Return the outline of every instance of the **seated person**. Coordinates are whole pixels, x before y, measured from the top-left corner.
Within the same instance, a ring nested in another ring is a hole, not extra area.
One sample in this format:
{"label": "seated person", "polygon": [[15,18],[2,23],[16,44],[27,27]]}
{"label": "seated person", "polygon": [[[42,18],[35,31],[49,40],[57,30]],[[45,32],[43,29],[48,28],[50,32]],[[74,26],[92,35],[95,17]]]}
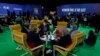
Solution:
{"label": "seated person", "polygon": [[41,24],[39,28],[40,30],[39,34],[40,32],[40,34],[45,32],[49,31],[49,25],[47,20],[44,20],[43,24],[42,25]]}
{"label": "seated person", "polygon": [[19,24],[23,27],[24,22],[22,18],[18,16],[15,20],[16,24]]}
{"label": "seated person", "polygon": [[29,30],[29,20],[24,20],[24,27],[23,25],[21,32],[22,30],[22,32],[27,34]]}
{"label": "seated person", "polygon": [[69,33],[68,29],[65,27],[59,27],[61,28],[57,28],[54,32],[53,34],[59,35],[61,38],[65,33],[68,34]]}
{"label": "seated person", "polygon": [[62,37],[63,34],[62,33],[59,29],[56,29],[53,34],[55,34],[56,37]]}
{"label": "seated person", "polygon": [[49,29],[50,27],[50,32],[53,33],[54,29],[55,29],[53,25],[54,24],[50,24]]}
{"label": "seated person", "polygon": [[96,42],[97,37],[96,36],[92,30],[90,30],[89,33],[89,35],[87,39],[85,40],[86,44],[91,45],[89,46],[94,46]]}
{"label": "seated person", "polygon": [[60,28],[60,32],[61,31],[63,35],[66,34],[70,33],[69,32],[69,29],[66,27],[64,26]]}
{"label": "seated person", "polygon": [[77,24],[75,23],[70,23],[70,26],[71,30],[76,29],[78,29]]}
{"label": "seated person", "polygon": [[55,40],[51,41],[53,45],[58,45],[64,47],[65,47],[71,44],[72,43],[70,35],[69,35],[65,33],[62,37],[57,37],[57,40]]}
{"label": "seated person", "polygon": [[31,48],[35,46],[38,46],[42,44],[42,42],[39,37],[39,33],[37,32],[37,28],[33,27],[32,26],[29,32],[28,31],[28,36],[27,41]]}
{"label": "seated person", "polygon": [[78,33],[79,33],[78,29],[77,28],[73,26],[74,27],[70,30],[69,34],[72,38],[73,34]]}

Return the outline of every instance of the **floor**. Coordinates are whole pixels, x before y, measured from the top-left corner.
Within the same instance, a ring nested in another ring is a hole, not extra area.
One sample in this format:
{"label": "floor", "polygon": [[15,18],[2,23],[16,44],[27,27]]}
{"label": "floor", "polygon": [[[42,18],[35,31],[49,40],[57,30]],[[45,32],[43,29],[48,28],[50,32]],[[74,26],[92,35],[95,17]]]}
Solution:
{"label": "floor", "polygon": [[[11,32],[9,29],[10,28],[5,27],[7,28],[2,29],[5,31],[2,33],[0,33],[0,56],[19,56],[24,53],[26,52],[21,50],[20,51],[18,50],[16,50],[17,44],[12,41]],[[79,47],[79,51],[78,51],[74,53],[78,56],[100,56],[100,32],[97,36],[97,40],[95,46],[93,47],[88,46],[85,44],[83,44],[83,45]],[[94,29],[87,27],[86,28],[81,26],[79,27],[79,31],[84,31],[87,37],[88,35],[89,30],[94,30]],[[63,56],[61,54],[57,54],[56,56]],[[29,54],[25,56],[31,56]]]}

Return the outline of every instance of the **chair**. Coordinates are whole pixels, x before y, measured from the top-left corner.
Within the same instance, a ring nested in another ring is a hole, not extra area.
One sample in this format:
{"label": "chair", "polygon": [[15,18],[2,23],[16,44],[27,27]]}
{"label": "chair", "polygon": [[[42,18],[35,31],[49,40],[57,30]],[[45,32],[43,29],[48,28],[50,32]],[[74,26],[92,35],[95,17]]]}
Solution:
{"label": "chair", "polygon": [[56,27],[60,27],[65,26],[66,28],[68,23],[66,22],[59,21],[58,20],[57,25]]}
{"label": "chair", "polygon": [[34,23],[38,23],[39,20],[32,20],[31,19],[30,24]]}
{"label": "chair", "polygon": [[84,32],[80,32],[73,35],[77,37],[77,45],[81,44],[84,40],[85,34]]}
{"label": "chair", "polygon": [[10,25],[9,27],[11,31],[14,30],[21,31],[21,27],[20,24],[16,24],[14,25]]}
{"label": "chair", "polygon": [[39,25],[36,23],[31,23],[30,26],[34,26],[37,27]]}
{"label": "chair", "polygon": [[41,20],[31,20],[30,23],[30,25],[34,24],[38,24],[36,25],[39,26],[41,25],[43,21]]}
{"label": "chair", "polygon": [[69,46],[63,47],[56,45],[53,46],[54,50],[53,52],[55,56],[55,50],[62,54],[64,56],[65,56],[69,53],[73,55],[75,54],[70,53],[75,47],[77,43],[77,38],[78,37],[74,36],[73,35],[72,42]]}
{"label": "chair", "polygon": [[26,53],[21,55],[22,56],[24,56],[29,53],[33,56],[35,55],[33,54],[36,54],[40,51],[42,51],[40,50],[44,51],[43,45],[38,46],[36,47],[30,48],[28,44],[27,43],[26,38],[27,40],[27,35],[24,33],[19,32],[19,31],[14,30],[12,31],[13,35],[13,39],[15,43],[16,42],[20,48],[21,48],[26,51]]}
{"label": "chair", "polygon": [[11,32],[12,38],[12,42],[13,40],[13,35],[12,31],[15,30],[20,31],[21,33],[21,28],[20,24],[16,24],[14,25],[10,25],[9,27]]}
{"label": "chair", "polygon": [[38,26],[40,26],[43,22],[43,20],[40,20],[37,22]]}

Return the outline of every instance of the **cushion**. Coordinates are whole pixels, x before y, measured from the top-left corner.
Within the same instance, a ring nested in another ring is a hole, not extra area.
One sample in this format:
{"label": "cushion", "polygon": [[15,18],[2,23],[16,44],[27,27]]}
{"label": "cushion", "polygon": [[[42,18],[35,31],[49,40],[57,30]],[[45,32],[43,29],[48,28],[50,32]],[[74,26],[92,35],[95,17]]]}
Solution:
{"label": "cushion", "polygon": [[65,47],[65,48],[69,48],[70,47],[72,43],[66,46]]}
{"label": "cushion", "polygon": [[62,32],[61,31],[57,29],[55,33],[57,35],[55,36],[62,37]]}
{"label": "cushion", "polygon": [[34,48],[35,47],[34,43],[27,42],[27,44],[28,44],[30,48]]}

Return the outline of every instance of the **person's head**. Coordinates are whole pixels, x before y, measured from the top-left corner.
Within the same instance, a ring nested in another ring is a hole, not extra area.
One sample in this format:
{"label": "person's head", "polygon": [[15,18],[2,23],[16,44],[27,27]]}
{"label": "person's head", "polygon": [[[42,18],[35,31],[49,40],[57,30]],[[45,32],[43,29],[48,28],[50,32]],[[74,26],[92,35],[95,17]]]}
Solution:
{"label": "person's head", "polygon": [[93,36],[94,34],[93,30],[90,30],[89,32],[89,36]]}
{"label": "person's head", "polygon": [[48,16],[46,14],[44,17],[44,20],[48,20]]}
{"label": "person's head", "polygon": [[48,22],[50,25],[54,25],[52,23],[52,20],[48,20]]}
{"label": "person's head", "polygon": [[49,22],[47,20],[44,20],[43,25],[45,25]]}
{"label": "person's head", "polygon": [[32,31],[36,32],[37,30],[38,29],[34,26],[30,26],[29,29],[31,31]]}
{"label": "person's head", "polygon": [[63,33],[63,36],[67,34],[68,34],[68,29],[67,31],[66,27],[63,27],[63,31],[62,29]]}
{"label": "person's head", "polygon": [[34,19],[38,20],[38,17],[36,16],[35,15]]}
{"label": "person's head", "polygon": [[58,29],[57,28],[55,32],[56,38],[61,38],[62,36],[62,32]]}
{"label": "person's head", "polygon": [[29,25],[29,20],[24,20],[24,25]]}

